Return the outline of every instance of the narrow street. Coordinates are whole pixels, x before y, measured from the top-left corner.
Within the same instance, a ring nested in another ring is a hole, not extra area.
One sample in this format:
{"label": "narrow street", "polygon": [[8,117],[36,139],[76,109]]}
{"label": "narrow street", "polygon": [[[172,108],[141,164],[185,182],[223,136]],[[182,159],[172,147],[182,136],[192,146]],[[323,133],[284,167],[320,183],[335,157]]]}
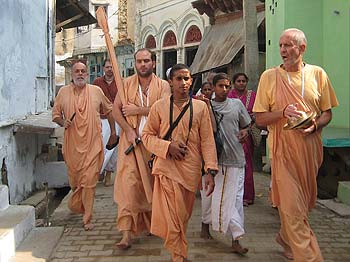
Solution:
{"label": "narrow street", "polygon": [[[126,251],[121,251],[115,248],[114,244],[122,237],[115,227],[116,209],[112,196],[113,191],[112,187],[105,188],[99,183],[97,190],[94,213],[95,230],[87,232],[83,230],[80,216],[70,213],[67,207],[67,197],[52,216],[52,226],[65,226],[65,232],[51,258],[51,262],[116,262],[120,261],[129,262],[149,261],[156,262],[170,261],[170,256],[162,245],[162,241],[158,237],[141,236],[134,239],[132,248]],[[200,198],[197,198],[192,217],[189,224],[187,235],[189,243],[189,258],[193,261],[211,262],[228,261],[266,261],[275,262],[289,260],[284,259],[280,247],[274,242],[274,237],[279,227],[278,215],[277,211],[269,206],[267,199],[267,191],[269,183],[269,174],[255,173],[256,201],[254,205],[245,208],[246,228],[247,232],[242,244],[249,248],[248,256],[242,257],[230,252],[230,240],[213,232],[214,240],[204,240],[200,238]],[[350,218],[343,218],[318,204],[311,214],[310,223],[318,238],[326,262],[339,262],[350,261]]]}

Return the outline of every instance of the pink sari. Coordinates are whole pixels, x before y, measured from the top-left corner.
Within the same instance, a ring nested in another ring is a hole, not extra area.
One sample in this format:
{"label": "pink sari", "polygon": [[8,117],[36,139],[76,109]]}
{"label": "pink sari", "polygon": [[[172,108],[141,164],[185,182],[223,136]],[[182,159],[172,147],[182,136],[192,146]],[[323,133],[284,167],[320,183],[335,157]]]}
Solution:
{"label": "pink sari", "polygon": [[[248,139],[243,145],[245,156],[246,163],[245,170],[244,193],[243,200],[250,204],[254,203],[255,194],[253,174],[253,159],[254,147],[251,135],[249,135]],[[231,98],[240,99],[245,106],[249,114],[252,116],[253,112],[252,111],[254,105],[256,94],[253,90],[251,94],[248,106],[246,103],[247,101],[247,91],[241,97],[235,88],[228,93],[228,97]]]}

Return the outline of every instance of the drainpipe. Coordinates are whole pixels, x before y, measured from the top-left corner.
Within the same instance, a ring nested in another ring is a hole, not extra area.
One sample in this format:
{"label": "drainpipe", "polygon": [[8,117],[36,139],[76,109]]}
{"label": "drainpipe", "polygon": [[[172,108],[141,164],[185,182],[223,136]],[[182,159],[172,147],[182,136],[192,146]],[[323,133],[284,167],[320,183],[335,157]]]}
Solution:
{"label": "drainpipe", "polygon": [[55,84],[55,48],[54,48],[56,32],[56,0],[47,0],[48,11],[47,24],[47,64],[48,86],[48,98],[49,106],[53,100],[55,96],[56,91]]}

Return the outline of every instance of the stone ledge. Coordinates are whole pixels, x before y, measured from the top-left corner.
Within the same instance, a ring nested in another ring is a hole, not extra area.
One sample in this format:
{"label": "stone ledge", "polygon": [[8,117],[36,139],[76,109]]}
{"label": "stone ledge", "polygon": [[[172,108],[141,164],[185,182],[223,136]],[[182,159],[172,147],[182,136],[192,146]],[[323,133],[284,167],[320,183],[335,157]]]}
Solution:
{"label": "stone ledge", "polygon": [[321,199],[317,200],[317,204],[318,203],[334,212],[335,213],[343,217],[350,217],[350,206],[347,205],[343,203],[339,202],[340,201],[336,199],[332,199],[320,200]]}

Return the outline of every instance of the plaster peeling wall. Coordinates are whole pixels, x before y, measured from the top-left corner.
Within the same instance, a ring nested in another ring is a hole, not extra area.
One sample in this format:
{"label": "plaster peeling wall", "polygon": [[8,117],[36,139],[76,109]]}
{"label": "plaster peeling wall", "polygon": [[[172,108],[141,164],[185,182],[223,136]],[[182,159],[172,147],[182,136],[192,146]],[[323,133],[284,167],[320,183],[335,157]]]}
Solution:
{"label": "plaster peeling wall", "polygon": [[31,1],[21,0],[16,1],[2,1],[2,6],[0,10],[0,35],[1,33],[0,43],[1,48],[0,57],[0,121],[11,118],[20,118],[37,110],[43,111],[48,102],[48,82],[47,61],[48,57],[47,46],[47,8],[45,0],[36,1],[34,5]]}
{"label": "plaster peeling wall", "polygon": [[47,5],[50,0],[38,0],[34,1],[20,0],[12,1],[0,0],[0,44],[1,48],[0,57],[0,162],[4,159],[7,166],[10,197],[11,203],[17,203],[30,194],[36,187],[33,171],[35,158],[39,151],[42,144],[47,141],[48,136],[29,134],[19,134],[13,135],[13,128],[11,124],[17,119],[22,119],[27,115],[45,111],[49,104],[49,87],[48,64],[50,53],[48,43],[50,37],[47,33],[49,24],[47,24],[49,7]]}

